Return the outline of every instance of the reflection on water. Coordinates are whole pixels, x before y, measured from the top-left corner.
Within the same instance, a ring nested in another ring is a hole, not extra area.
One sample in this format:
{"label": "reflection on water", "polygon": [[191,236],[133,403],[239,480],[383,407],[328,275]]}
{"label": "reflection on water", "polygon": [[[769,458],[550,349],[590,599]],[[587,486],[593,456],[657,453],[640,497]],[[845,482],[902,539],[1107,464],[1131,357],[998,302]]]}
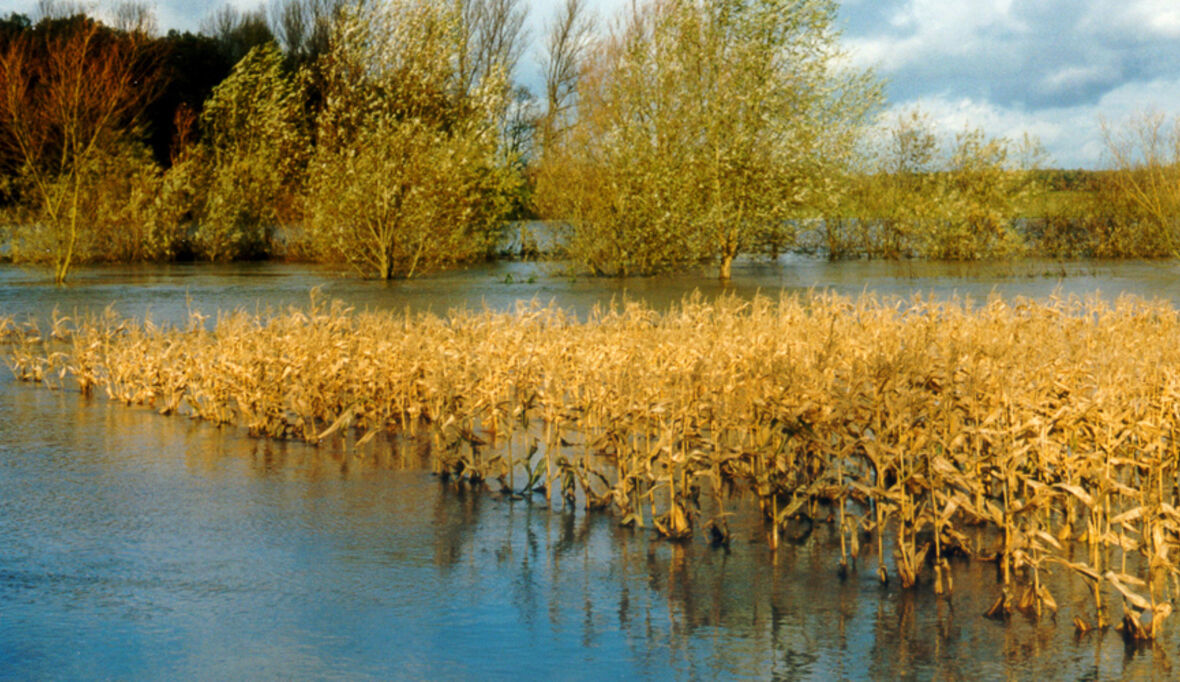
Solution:
{"label": "reflection on water", "polygon": [[722,286],[709,271],[647,278],[609,279],[562,276],[555,265],[519,262],[492,263],[409,281],[380,282],[339,276],[321,266],[265,263],[224,265],[192,264],[78,268],[67,287],[56,287],[42,273],[0,265],[0,315],[46,315],[56,307],[65,315],[77,310],[100,311],[112,303],[122,315],[150,315],[156,322],[183,323],[190,308],[209,314],[239,308],[251,311],[307,305],[310,288],[319,286],[328,299],[340,299],[360,309],[427,310],[441,314],[458,307],[509,309],[521,300],[551,301],[581,314],[596,306],[626,299],[644,301],[660,310],[697,290],[708,299],[723,293],[745,296],[823,289],[854,297],[866,290],[887,296],[969,296],[980,301],[992,294],[1044,298],[1054,294],[1084,296],[1098,292],[1111,297],[1127,293],[1149,298],[1180,299],[1180,265],[1175,261],[1092,261],[1069,263],[1035,260],[1012,263],[954,263],[863,261],[829,263],[819,259],[785,256],[775,263],[750,262],[736,266],[732,284]]}
{"label": "reflection on water", "polygon": [[[608,677],[809,679],[1170,677],[1176,636],[1143,650],[1127,649],[1114,631],[1075,638],[1069,619],[1090,607],[1085,586],[1058,573],[1049,583],[1063,611],[1038,623],[1018,616],[1005,625],[980,617],[997,594],[993,565],[964,562],[956,566],[952,598],[937,598],[928,584],[907,592],[877,584],[871,557],[843,582],[835,575],[838,539],[823,525],[805,542],[769,553],[751,517],[732,519],[737,539],[729,551],[658,541],[645,531],[620,528],[607,516],[572,513],[443,485],[422,470],[422,451],[382,441],[362,456],[336,448],[251,440],[243,432],[15,383],[0,374],[0,678],[448,678],[505,677],[583,679]],[[358,307],[445,310],[456,305],[506,307],[524,295],[582,309],[625,293],[664,306],[698,285],[707,296],[721,291],[710,280],[687,277],[631,282],[571,281],[543,273],[535,284],[502,284],[505,273],[528,273],[532,264],[501,264],[407,284],[325,279],[317,268],[276,266],[182,266],[86,270],[65,290],[44,284],[40,276],[0,268],[0,314],[45,314],[54,307],[99,309],[116,300],[122,313],[183,321],[188,300],[203,310],[302,304],[314,284]],[[914,291],[1048,295],[1054,290],[1175,297],[1179,291],[1172,264],[1076,265],[1071,277],[920,264],[826,264],[804,261],[783,267],[747,266],[734,285],[739,294],[823,285],[851,295],[864,289],[906,295]]]}
{"label": "reflection on water", "polygon": [[955,567],[956,588],[952,599],[937,598],[927,584],[909,592],[877,585],[871,557],[844,582],[836,577],[838,538],[824,525],[801,545],[785,545],[772,556],[749,516],[733,519],[738,541],[727,551],[657,540],[645,531],[620,528],[607,516],[562,511],[442,484],[416,466],[415,455],[384,444],[364,456],[298,444],[259,442],[231,430],[5,382],[0,403],[0,677],[188,678],[389,678],[558,677],[757,678],[1106,677],[1168,674],[1173,641],[1139,652],[1127,650],[1114,632],[1074,638],[1069,614],[1089,604],[1085,585],[1063,580],[1052,585],[1063,609],[1056,621],[1013,618],[1007,626],[980,617],[996,594],[994,566],[964,562]]}

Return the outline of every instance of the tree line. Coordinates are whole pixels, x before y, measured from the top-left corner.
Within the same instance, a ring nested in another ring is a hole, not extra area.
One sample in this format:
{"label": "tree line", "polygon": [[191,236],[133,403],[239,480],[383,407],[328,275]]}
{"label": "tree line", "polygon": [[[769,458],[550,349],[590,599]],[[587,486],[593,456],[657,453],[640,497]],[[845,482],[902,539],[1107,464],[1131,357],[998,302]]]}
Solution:
{"label": "tree line", "polygon": [[[1161,115],[1106,129],[1112,171],[1049,173],[1036,141],[993,138],[970,128],[948,141],[920,111],[882,122],[884,84],[870,71],[848,67],[836,27],[837,4],[829,0],[641,0],[610,17],[595,17],[584,0],[565,0],[536,39],[527,35],[522,0],[274,0],[250,13],[227,6],[206,19],[199,33],[159,32],[144,5],[122,3],[97,16],[65,4],[43,3],[37,20],[16,13],[0,21],[0,257],[49,266],[60,283],[76,263],[289,257],[346,264],[365,277],[405,277],[493,255],[506,221],[525,218],[549,220],[564,258],[575,268],[606,275],[646,274],[706,264],[728,279],[736,260],[800,248],[845,257],[978,259],[1037,253],[1061,256],[1173,256],[1180,248],[1180,133]],[[539,93],[520,85],[521,60],[533,42],[541,46]]]}

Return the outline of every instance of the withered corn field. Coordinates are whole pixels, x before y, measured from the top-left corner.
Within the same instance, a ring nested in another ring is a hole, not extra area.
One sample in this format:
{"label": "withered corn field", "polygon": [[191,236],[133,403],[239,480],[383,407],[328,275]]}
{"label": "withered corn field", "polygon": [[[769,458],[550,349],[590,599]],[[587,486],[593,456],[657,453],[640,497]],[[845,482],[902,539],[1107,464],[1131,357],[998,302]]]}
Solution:
{"label": "withered corn field", "polygon": [[769,548],[830,523],[841,541],[833,576],[867,570],[904,588],[953,595],[955,560],[995,562],[997,581],[990,617],[1003,618],[1017,611],[1036,617],[1059,610],[1045,575],[1063,571],[1086,583],[1088,599],[1070,609],[1078,632],[1115,625],[1130,642],[1159,638],[1180,590],[1180,315],[1170,305],[1133,298],[988,301],[857,298],[815,295],[706,302],[691,297],[664,314],[635,303],[595,311],[581,319],[554,306],[520,305],[512,313],[454,311],[447,316],[361,312],[313,297],[309,306],[274,314],[222,313],[214,321],[194,312],[185,328],[166,328],[108,315],[55,319],[48,328],[0,317],[8,364],[18,378],[249,430],[255,436],[316,441],[345,437],[358,457],[388,440],[417,444],[447,484],[491,488],[500,493],[615,514],[620,521],[678,540],[699,537],[721,546],[732,542],[727,518],[742,505],[758,505]]}

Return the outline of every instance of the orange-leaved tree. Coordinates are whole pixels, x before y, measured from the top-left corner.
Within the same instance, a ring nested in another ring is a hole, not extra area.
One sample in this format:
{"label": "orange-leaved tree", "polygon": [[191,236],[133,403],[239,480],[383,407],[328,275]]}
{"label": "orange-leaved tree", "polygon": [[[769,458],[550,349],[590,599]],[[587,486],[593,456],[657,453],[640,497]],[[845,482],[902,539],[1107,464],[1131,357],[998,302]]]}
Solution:
{"label": "orange-leaved tree", "polygon": [[0,161],[15,182],[15,194],[28,213],[25,228],[13,245],[13,255],[19,259],[51,265],[56,283],[64,282],[70,269],[92,247],[86,198],[88,185],[99,179],[105,160],[117,155],[140,135],[139,118],[146,105],[158,94],[161,83],[157,61],[149,49],[150,39],[142,30],[118,31],[86,16],[79,15],[65,19],[45,19],[32,29],[13,34],[0,49]]}

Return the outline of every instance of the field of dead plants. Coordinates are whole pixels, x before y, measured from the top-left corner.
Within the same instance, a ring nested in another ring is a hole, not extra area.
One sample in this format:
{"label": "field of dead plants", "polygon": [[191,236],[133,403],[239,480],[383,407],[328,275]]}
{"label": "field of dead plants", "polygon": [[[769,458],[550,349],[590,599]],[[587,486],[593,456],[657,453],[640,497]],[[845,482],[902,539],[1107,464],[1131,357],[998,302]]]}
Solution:
{"label": "field of dead plants", "polygon": [[519,305],[514,312],[453,312],[447,316],[359,312],[313,296],[308,307],[270,314],[222,313],[214,320],[193,312],[186,328],[167,328],[114,315],[56,319],[48,326],[0,317],[0,340],[16,377],[218,423],[244,426],[254,435],[315,441],[344,437],[358,455],[391,439],[420,444],[445,480],[616,514],[622,523],[648,527],[669,538],[707,537],[718,545],[730,543],[727,515],[740,504],[760,505],[770,546],[817,524],[833,524],[840,538],[840,573],[859,565],[907,588],[953,591],[953,557],[996,562],[998,582],[992,616],[1054,612],[1059,608],[1044,579],[1046,572],[1067,572],[1088,583],[1093,600],[1072,619],[1079,632],[1115,623],[1130,641],[1158,638],[1180,588],[1180,447],[1180,315],[1169,304],[1126,298],[1112,304],[1098,300],[1003,301],[849,299],[829,295],[707,302],[690,298],[665,314],[631,303],[578,318],[553,306]]}

